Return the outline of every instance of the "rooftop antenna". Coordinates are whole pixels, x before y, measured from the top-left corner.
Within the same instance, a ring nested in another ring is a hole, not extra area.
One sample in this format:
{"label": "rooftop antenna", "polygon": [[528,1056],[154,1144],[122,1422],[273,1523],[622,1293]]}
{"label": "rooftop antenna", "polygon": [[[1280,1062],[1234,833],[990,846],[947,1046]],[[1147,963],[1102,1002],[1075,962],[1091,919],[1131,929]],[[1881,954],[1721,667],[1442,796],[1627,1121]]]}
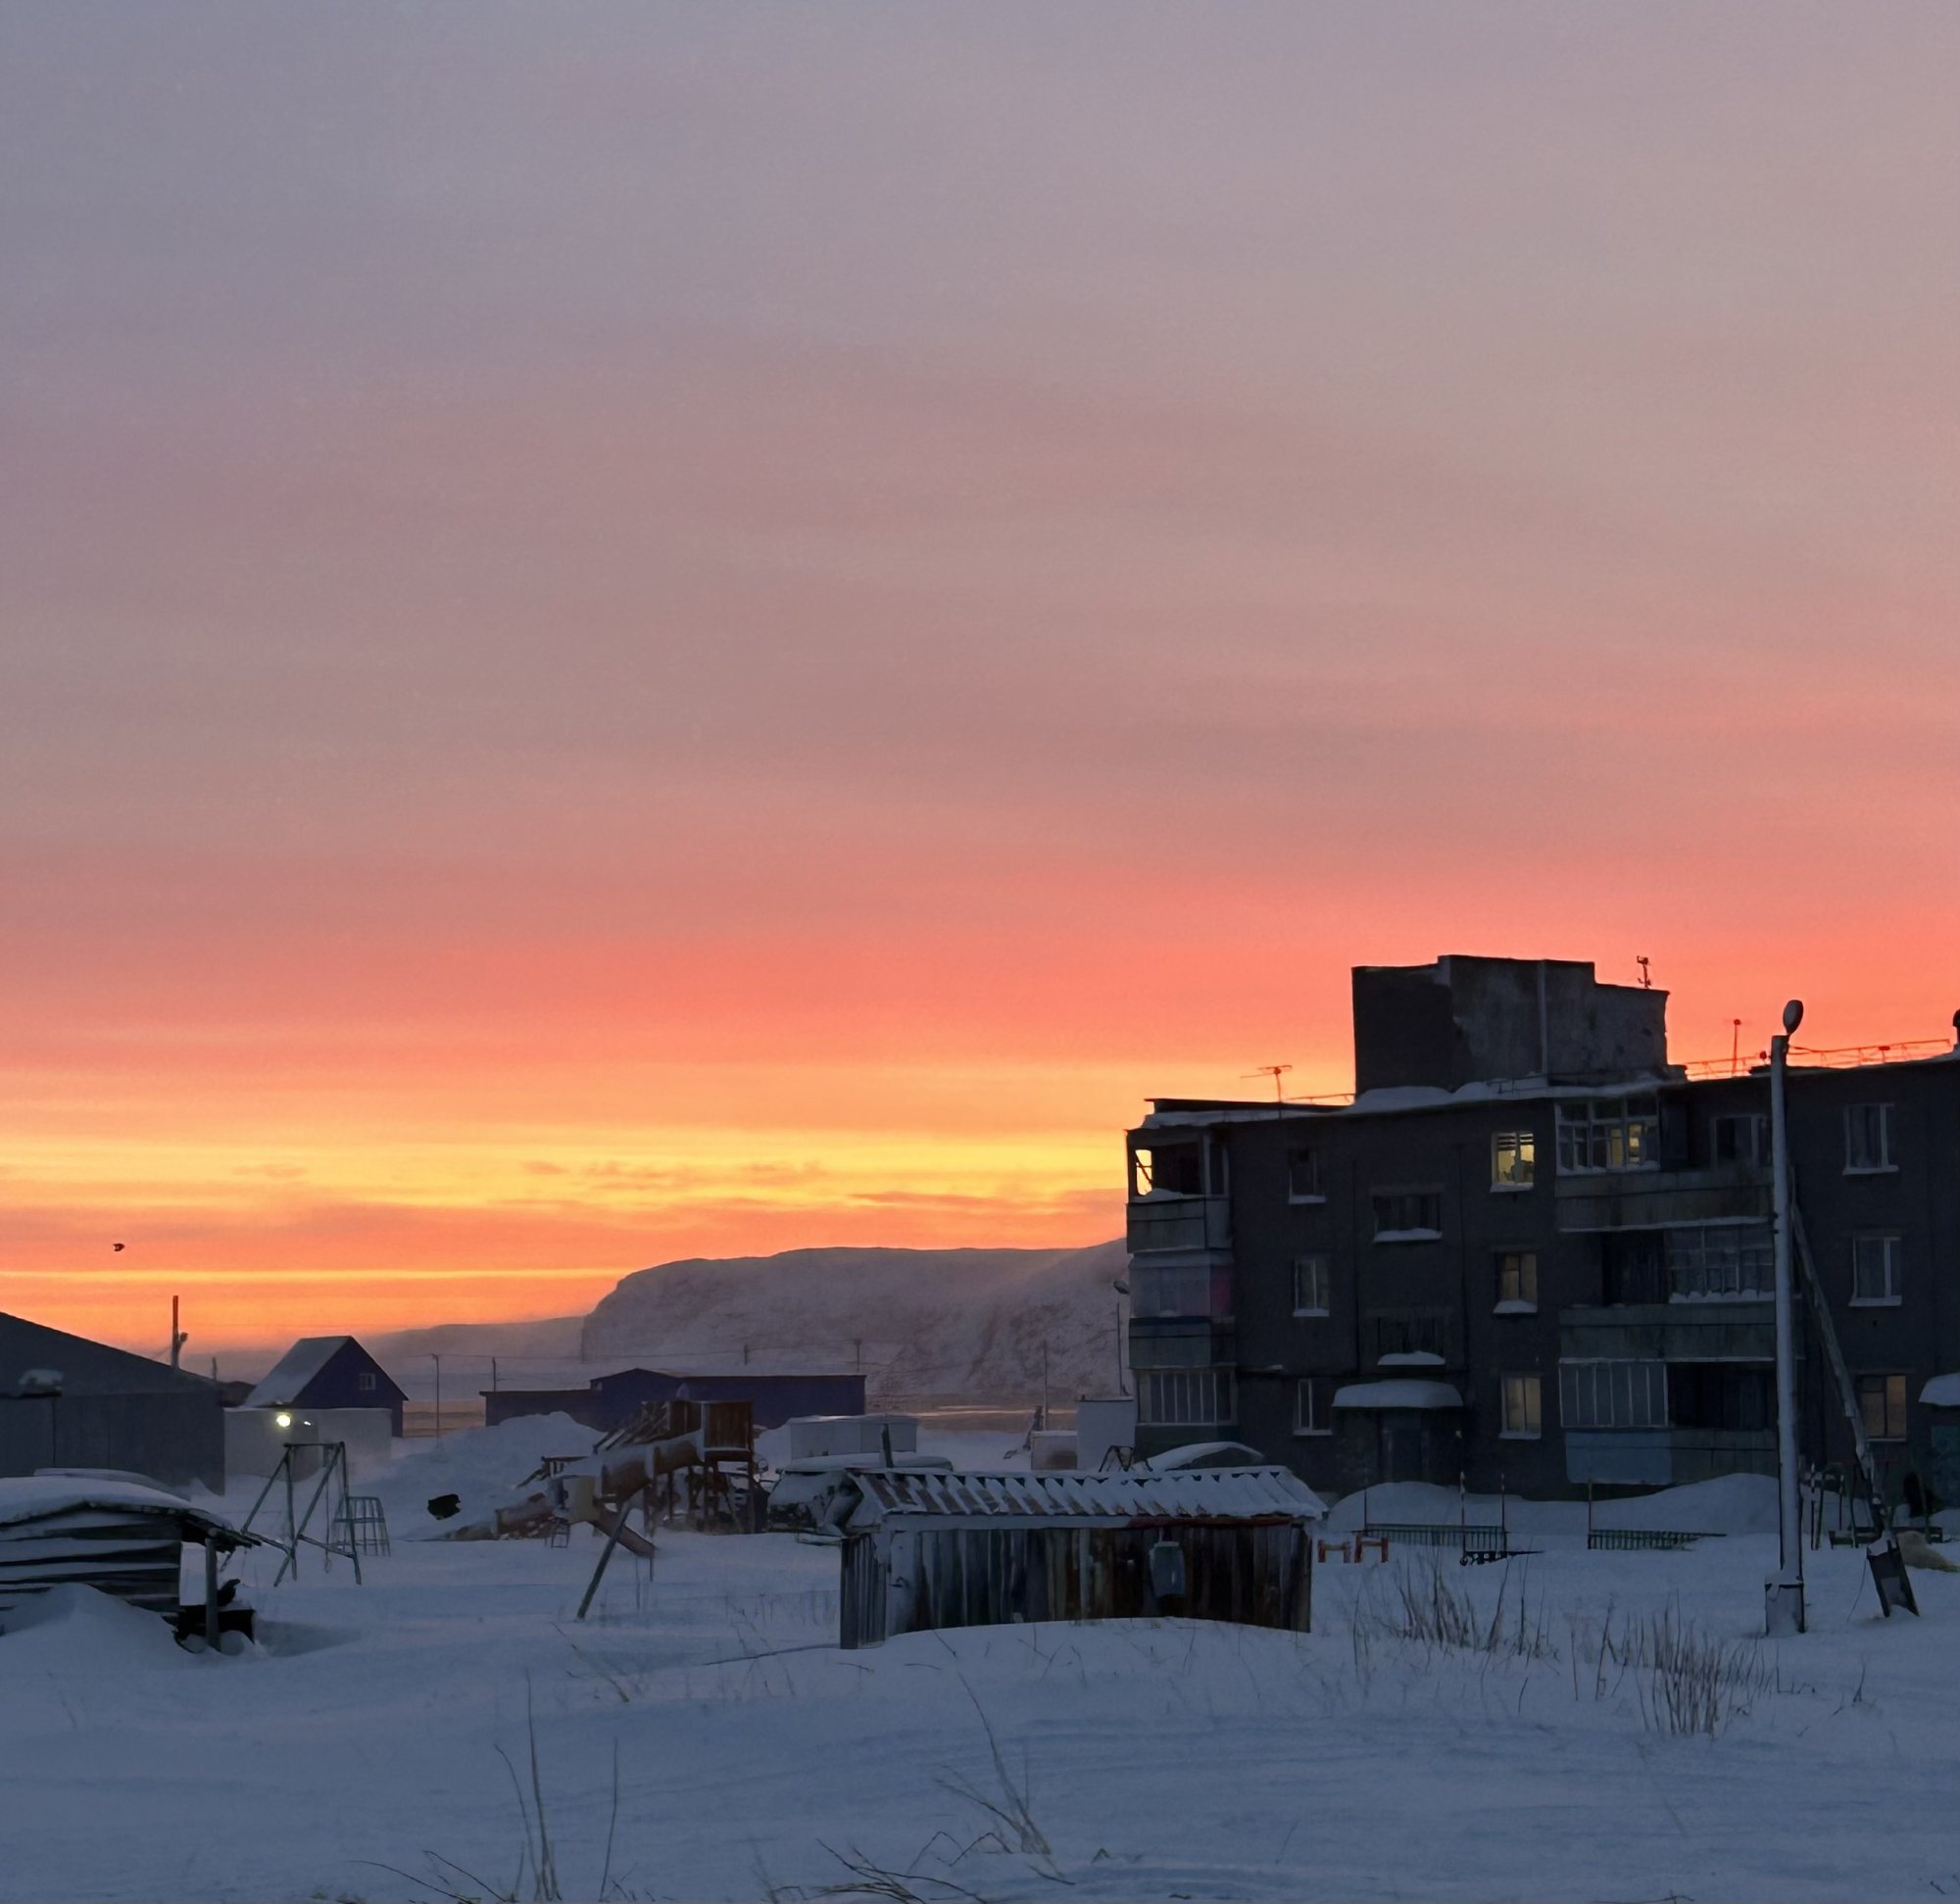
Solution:
{"label": "rooftop antenna", "polygon": [[1640,968],[1642,976],[1641,981],[1642,989],[1651,989],[1650,961],[1647,955],[1637,955],[1636,961]]}
{"label": "rooftop antenna", "polygon": [[1248,1078],[1255,1076],[1271,1076],[1274,1082],[1276,1109],[1283,1106],[1284,1101],[1281,1078],[1293,1068],[1292,1064],[1280,1063],[1259,1066],[1254,1071],[1241,1075]]}
{"label": "rooftop antenna", "polygon": [[1742,1022],[1740,1018],[1732,1019],[1732,1076],[1740,1075],[1740,1029]]}

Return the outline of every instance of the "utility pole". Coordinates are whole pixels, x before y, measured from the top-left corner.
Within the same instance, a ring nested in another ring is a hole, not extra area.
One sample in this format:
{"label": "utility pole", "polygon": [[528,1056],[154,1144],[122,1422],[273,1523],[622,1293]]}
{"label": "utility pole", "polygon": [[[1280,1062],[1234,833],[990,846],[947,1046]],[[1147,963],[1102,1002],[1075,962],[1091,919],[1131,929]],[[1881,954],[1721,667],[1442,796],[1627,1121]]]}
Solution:
{"label": "utility pole", "polygon": [[498,1386],[498,1357],[493,1354],[490,1358],[491,1365],[492,1389],[493,1393],[497,1391]]}
{"label": "utility pole", "polygon": [[1793,1000],[1785,1006],[1782,1032],[1770,1041],[1770,1074],[1774,1230],[1775,1344],[1776,1356],[1780,1555],[1778,1574],[1766,1587],[1766,1634],[1774,1637],[1791,1636],[1806,1631],[1797,1464],[1792,1261],[1792,1205],[1787,1122],[1787,1071],[1790,1040],[1802,1020],[1802,1001]]}
{"label": "utility pole", "polygon": [[431,1358],[435,1366],[435,1435],[439,1440],[442,1430],[441,1354],[431,1350]]}
{"label": "utility pole", "polygon": [[172,1369],[180,1368],[182,1347],[187,1339],[187,1333],[180,1330],[180,1298],[173,1294],[172,1300],[172,1316],[170,1365]]}

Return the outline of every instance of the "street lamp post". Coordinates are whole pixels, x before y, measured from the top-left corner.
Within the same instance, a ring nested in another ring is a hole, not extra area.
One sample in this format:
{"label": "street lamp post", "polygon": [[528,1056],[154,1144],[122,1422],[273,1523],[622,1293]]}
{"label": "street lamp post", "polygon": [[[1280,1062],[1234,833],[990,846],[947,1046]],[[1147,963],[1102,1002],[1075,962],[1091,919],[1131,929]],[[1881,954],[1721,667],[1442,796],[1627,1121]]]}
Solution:
{"label": "street lamp post", "polygon": [[1126,1279],[1118,1278],[1113,1281],[1112,1288],[1115,1297],[1115,1358],[1117,1378],[1117,1395],[1123,1396],[1129,1393],[1125,1374],[1123,1313],[1123,1298],[1130,1294],[1130,1284]]}
{"label": "street lamp post", "polygon": [[1770,1040],[1770,1078],[1774,1229],[1774,1269],[1780,1554],[1778,1574],[1766,1587],[1766,1633],[1775,1638],[1802,1634],[1806,1627],[1798,1494],[1792,1262],[1792,1203],[1787,1124],[1786,1084],[1789,1044],[1802,1019],[1802,1001],[1792,1000],[1784,1008],[1784,1032]]}

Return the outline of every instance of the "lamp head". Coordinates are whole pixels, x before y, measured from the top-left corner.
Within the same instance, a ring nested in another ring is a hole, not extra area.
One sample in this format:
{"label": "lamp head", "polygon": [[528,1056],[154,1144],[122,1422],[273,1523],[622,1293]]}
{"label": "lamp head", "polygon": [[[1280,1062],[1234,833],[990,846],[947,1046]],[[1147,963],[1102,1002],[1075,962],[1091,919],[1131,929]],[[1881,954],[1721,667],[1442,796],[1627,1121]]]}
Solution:
{"label": "lamp head", "polygon": [[1786,1035],[1793,1036],[1801,1023],[1804,1008],[1801,1000],[1791,1000],[1786,1005],[1783,1015],[1783,1024]]}

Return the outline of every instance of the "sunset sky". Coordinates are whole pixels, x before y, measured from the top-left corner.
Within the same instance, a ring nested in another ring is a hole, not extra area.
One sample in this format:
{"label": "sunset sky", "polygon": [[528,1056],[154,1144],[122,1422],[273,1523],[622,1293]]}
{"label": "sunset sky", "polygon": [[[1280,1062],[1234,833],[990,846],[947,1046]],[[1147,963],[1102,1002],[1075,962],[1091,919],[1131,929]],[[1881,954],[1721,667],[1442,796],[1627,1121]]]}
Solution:
{"label": "sunset sky", "polygon": [[1084,1244],[1118,1232],[1122,1132],[1152,1094],[1256,1094],[1269,1061],[1302,1094],[1348,1085],[1348,968],[1454,951],[1591,958],[1620,982],[1649,955],[1680,1058],[1758,1047],[1792,993],[1817,1045],[1946,1035],[1960,984],[1960,20],[1952,5],[1199,5],[182,6],[12,5],[0,45],[0,1307],[154,1348],[180,1290],[197,1351],[316,1330],[574,1311],[645,1262],[814,1244]]}

